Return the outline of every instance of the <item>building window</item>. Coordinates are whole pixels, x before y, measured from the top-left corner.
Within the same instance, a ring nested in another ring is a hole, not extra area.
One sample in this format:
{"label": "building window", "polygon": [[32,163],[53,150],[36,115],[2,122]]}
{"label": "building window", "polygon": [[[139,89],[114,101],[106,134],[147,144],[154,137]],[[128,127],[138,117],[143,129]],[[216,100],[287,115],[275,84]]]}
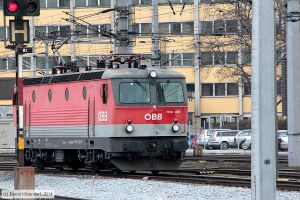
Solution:
{"label": "building window", "polygon": [[201,54],[201,64],[204,65],[213,65],[213,56],[212,52],[204,52],[202,53]]}
{"label": "building window", "polygon": [[31,58],[29,57],[23,57],[22,63],[23,67],[24,70],[31,69]]}
{"label": "building window", "polygon": [[111,25],[109,24],[101,24],[100,27],[100,31],[101,31],[104,32],[102,31],[107,32],[111,32]]}
{"label": "building window", "polygon": [[58,26],[48,26],[48,34],[56,34],[57,31],[58,33]]}
{"label": "building window", "polygon": [[15,58],[12,57],[8,57],[8,70],[15,70],[16,66],[15,62]]}
{"label": "building window", "polygon": [[226,23],[226,33],[229,34],[234,34],[238,33],[238,24],[237,20],[227,20]]}
{"label": "building window", "polygon": [[187,35],[193,35],[194,31],[194,23],[192,22],[186,22],[182,23],[182,34]]}
{"label": "building window", "polygon": [[89,38],[98,37],[99,37],[99,25],[89,25],[88,27],[87,34]]}
{"label": "building window", "polygon": [[238,52],[234,51],[236,52],[227,52],[226,55],[226,64],[237,64],[238,62]]}
{"label": "building window", "polygon": [[161,66],[169,66],[170,65],[170,61],[169,56],[171,54],[166,54],[162,53],[160,58],[161,64]]}
{"label": "building window", "polygon": [[214,52],[214,64],[217,65],[224,65],[225,63],[225,53],[223,52]]}
{"label": "building window", "polygon": [[[40,8],[46,8],[46,0],[40,0]],[[1,0],[1,2],[2,2],[2,1]]]}
{"label": "building window", "polygon": [[60,29],[59,31],[60,35],[59,33],[60,36],[65,36],[69,34],[70,34],[71,30],[70,26],[60,26],[59,29]]}
{"label": "building window", "polygon": [[169,23],[160,23],[159,26],[160,33],[164,35],[169,34]]}
{"label": "building window", "polygon": [[86,68],[88,66],[87,63],[87,58],[86,57],[76,56],[76,66],[79,68]]}
{"label": "building window", "polygon": [[65,7],[69,8],[70,6],[70,0],[59,0],[59,6],[60,8]]}
{"label": "building window", "polygon": [[187,90],[188,98],[193,98],[194,97],[195,85],[196,84],[186,84]]}
{"label": "building window", "polygon": [[214,21],[214,34],[217,35],[224,35],[225,33],[225,22],[222,20],[218,20]]}
{"label": "building window", "polygon": [[181,33],[181,23],[172,23],[170,24],[171,28],[171,35],[180,35]]}
{"label": "building window", "polygon": [[244,95],[251,95],[251,83],[247,82],[245,82],[244,85]]}
{"label": "building window", "polygon": [[39,66],[40,69],[45,69],[46,64],[46,60],[44,56],[42,57],[36,57],[36,66]]}
{"label": "building window", "polygon": [[133,30],[136,35],[140,35],[141,31],[140,30],[140,25],[142,24],[133,24]]}
{"label": "building window", "polygon": [[82,96],[83,94],[83,99],[86,100],[87,95],[87,91],[86,87],[83,87]]}
{"label": "building window", "polygon": [[48,99],[50,103],[52,100],[52,92],[50,88],[48,91]]}
{"label": "building window", "polygon": [[236,95],[238,95],[238,84],[236,83],[227,83],[227,96]]}
{"label": "building window", "polygon": [[181,54],[171,54],[171,66],[182,66],[181,59],[182,61],[181,57]]}
{"label": "building window", "polygon": [[202,84],[202,96],[213,96],[213,84],[211,83],[209,84]]}
{"label": "building window", "polygon": [[242,63],[245,64],[249,64],[250,66],[251,62],[251,52],[243,52],[242,55]]}
{"label": "building window", "polygon": [[183,66],[193,66],[194,64],[194,54],[192,53],[183,53],[182,56],[183,64],[182,62]]}
{"label": "building window", "polygon": [[88,6],[90,7],[94,7],[98,6],[98,0],[88,0]]}
{"label": "building window", "polygon": [[68,101],[69,99],[69,89],[67,87],[65,90],[65,100]]}
{"label": "building window", "polygon": [[141,34],[143,35],[147,35],[145,34],[150,35],[152,32],[152,28],[150,23],[142,23],[141,26]]}
{"label": "building window", "polygon": [[201,21],[201,34],[204,35],[212,35],[213,33],[213,25],[212,21]]}
{"label": "building window", "polygon": [[103,7],[111,7],[111,0],[100,0],[100,6]]}
{"label": "building window", "polygon": [[225,96],[225,83],[215,83],[215,96]]}
{"label": "building window", "polygon": [[8,100],[12,98],[12,95],[14,90],[15,82],[15,78],[0,78],[0,100],[5,99],[3,100]]}
{"label": "building window", "polygon": [[2,27],[0,27],[0,40],[4,40],[4,28]]}
{"label": "building window", "polygon": [[4,70],[5,72],[7,69],[7,62],[8,58],[3,57],[1,58],[0,59],[0,71]]}
{"label": "building window", "polygon": [[35,37],[45,37],[46,35],[46,26],[36,26],[34,27],[35,31]]}
{"label": "building window", "polygon": [[47,8],[55,8],[59,5],[57,5],[57,0],[47,0]]}
{"label": "building window", "polygon": [[75,31],[78,32],[76,33],[80,35],[80,37],[87,37],[87,26],[85,25],[78,25],[76,26],[75,27]]}
{"label": "building window", "polygon": [[85,7],[86,5],[86,0],[76,0],[75,3],[75,7]]}
{"label": "building window", "polygon": [[[152,0],[140,0],[140,5],[152,5]],[[137,0],[137,1],[138,1],[139,0]]]}

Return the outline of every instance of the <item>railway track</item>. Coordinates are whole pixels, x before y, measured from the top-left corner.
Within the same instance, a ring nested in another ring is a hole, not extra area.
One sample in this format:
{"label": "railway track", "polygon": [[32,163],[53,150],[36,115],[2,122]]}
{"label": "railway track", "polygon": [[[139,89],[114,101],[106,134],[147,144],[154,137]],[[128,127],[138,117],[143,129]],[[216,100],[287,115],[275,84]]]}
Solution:
{"label": "railway track", "polygon": [[17,157],[15,153],[0,153],[0,158],[16,158]]}
{"label": "railway track", "polygon": [[14,167],[17,167],[17,162],[1,162],[0,165],[0,170],[5,171],[13,171]]}
{"label": "railway track", "polygon": [[[212,169],[184,169],[168,171],[161,171],[158,175],[154,175],[150,172],[138,172],[134,173],[130,172],[121,172],[117,174],[110,170],[106,170],[102,171],[98,174],[103,177],[116,178],[126,178],[163,181],[180,182],[196,184],[210,184],[226,186],[241,187],[246,187],[250,188],[251,184],[251,170],[228,169],[224,169],[214,168]],[[281,190],[300,191],[300,171],[294,170],[280,170],[279,175],[280,179],[278,179],[277,184],[277,188]],[[56,176],[61,174],[63,176],[77,176],[69,170],[68,172],[62,171],[61,173],[57,172],[46,171],[41,173],[46,175],[50,173]],[[85,170],[74,173],[78,175],[86,177],[95,176]]]}
{"label": "railway track", "polygon": [[[204,156],[199,156],[185,157],[184,160],[187,161],[202,161],[219,162],[245,162],[250,163],[251,161],[251,156],[249,155],[202,155]],[[278,156],[278,162],[281,163],[288,163],[288,159],[287,156],[283,156],[282,155]]]}
{"label": "railway track", "polygon": [[[206,170],[201,169],[197,169],[193,168],[195,169],[185,169],[179,170],[177,171],[192,173],[200,175],[205,174],[226,174],[244,176],[251,176],[251,170],[249,169],[235,169],[237,168],[231,169],[214,168],[204,169]],[[279,173],[279,177],[282,178],[299,179],[300,182],[300,170],[282,169],[281,169],[277,172]]]}

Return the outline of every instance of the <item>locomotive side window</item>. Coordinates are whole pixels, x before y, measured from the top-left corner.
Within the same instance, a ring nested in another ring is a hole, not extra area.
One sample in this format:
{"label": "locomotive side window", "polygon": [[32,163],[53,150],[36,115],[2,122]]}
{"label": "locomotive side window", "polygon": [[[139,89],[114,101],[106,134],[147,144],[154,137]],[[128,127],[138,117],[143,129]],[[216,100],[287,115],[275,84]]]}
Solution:
{"label": "locomotive side window", "polygon": [[52,100],[52,92],[50,88],[48,91],[48,99],[50,103]]}
{"label": "locomotive side window", "polygon": [[129,82],[121,83],[120,86],[120,92],[119,90],[120,98],[120,103],[128,104],[139,103],[149,103],[150,101],[150,88],[149,83],[142,83],[136,80],[133,82]]}
{"label": "locomotive side window", "polygon": [[69,89],[67,87],[65,90],[65,100],[68,101],[69,99]]}
{"label": "locomotive side window", "polygon": [[[32,92],[32,100],[34,104],[36,101],[36,93],[34,89]],[[15,95],[15,94],[14,93],[14,95]],[[15,99],[15,98],[14,97],[14,99]],[[14,103],[14,105],[15,105],[15,104]]]}
{"label": "locomotive side window", "polygon": [[108,92],[108,85],[106,84],[102,84],[102,89],[101,87],[102,93],[101,92],[102,96],[102,102],[103,104],[107,104]]}
{"label": "locomotive side window", "polygon": [[157,95],[157,99],[159,103],[180,103],[184,102],[184,98],[183,91],[182,83],[176,82],[170,82],[166,81],[168,82],[161,82],[156,84]]}
{"label": "locomotive side window", "polygon": [[86,87],[83,87],[82,96],[83,94],[83,99],[86,100],[87,95],[87,91]]}

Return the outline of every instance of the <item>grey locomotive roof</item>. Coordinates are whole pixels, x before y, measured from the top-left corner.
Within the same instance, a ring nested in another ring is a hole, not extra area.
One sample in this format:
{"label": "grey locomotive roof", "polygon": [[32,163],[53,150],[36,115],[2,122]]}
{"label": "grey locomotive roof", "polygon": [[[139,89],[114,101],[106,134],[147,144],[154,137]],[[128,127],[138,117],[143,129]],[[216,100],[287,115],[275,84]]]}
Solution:
{"label": "grey locomotive roof", "polygon": [[135,79],[148,78],[149,71],[153,70],[157,72],[157,78],[176,79],[181,79],[186,78],[182,74],[172,71],[164,69],[160,69],[152,68],[146,69],[128,68],[126,69],[109,69],[103,70],[93,71],[78,73],[68,73],[56,75],[52,75],[40,77],[28,78],[24,78],[24,85],[28,85],[47,84],[54,83],[69,82],[86,80],[105,79]]}
{"label": "grey locomotive roof", "polygon": [[156,68],[139,69],[137,68],[131,68],[127,69],[111,69],[105,70],[105,71],[102,76],[102,79],[111,79],[122,78],[127,79],[125,78],[131,79],[144,78],[148,78],[149,74],[150,71],[153,70],[157,72],[157,77],[160,78],[166,78],[170,79],[179,78],[185,78],[184,75],[180,74],[180,73],[169,70]]}

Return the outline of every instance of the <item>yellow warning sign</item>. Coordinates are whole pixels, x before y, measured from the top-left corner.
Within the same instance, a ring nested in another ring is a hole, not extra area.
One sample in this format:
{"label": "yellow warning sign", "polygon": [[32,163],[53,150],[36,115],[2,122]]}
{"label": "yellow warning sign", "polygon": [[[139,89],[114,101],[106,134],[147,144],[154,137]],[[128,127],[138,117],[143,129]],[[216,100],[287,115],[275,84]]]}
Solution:
{"label": "yellow warning sign", "polygon": [[22,137],[18,137],[18,149],[23,150],[24,150],[24,138]]}

